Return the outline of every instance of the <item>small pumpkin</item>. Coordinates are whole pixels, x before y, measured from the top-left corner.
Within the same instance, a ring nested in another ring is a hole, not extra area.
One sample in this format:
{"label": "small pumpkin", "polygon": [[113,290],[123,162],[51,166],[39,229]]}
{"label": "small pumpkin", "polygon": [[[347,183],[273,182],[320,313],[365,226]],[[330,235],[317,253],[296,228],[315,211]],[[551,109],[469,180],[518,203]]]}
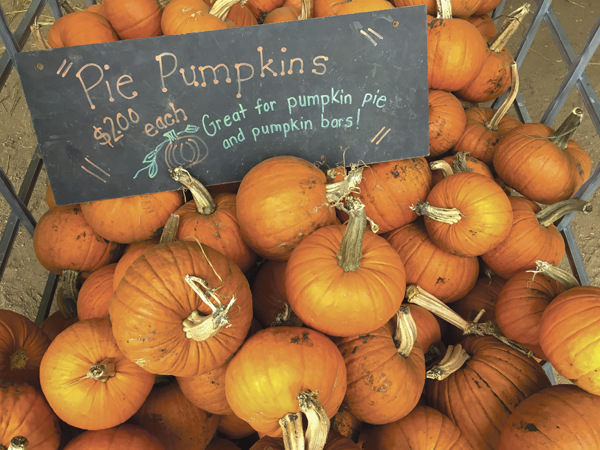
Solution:
{"label": "small pumpkin", "polygon": [[120,39],[133,39],[153,37],[161,35],[161,23],[162,9],[157,0],[104,0],[102,3],[104,14],[114,28]]}
{"label": "small pumpkin", "polygon": [[256,433],[254,429],[249,424],[232,413],[231,414],[223,415],[220,418],[217,429],[220,434],[231,439],[239,439],[250,436]]}
{"label": "small pumpkin", "polygon": [[386,0],[348,0],[339,7],[336,11],[336,15],[342,15],[359,13],[364,12],[384,10],[393,8],[393,5]]}
{"label": "small pumpkin", "polygon": [[0,447],[6,449],[11,447],[11,441],[14,437],[21,436],[27,439],[29,449],[38,450],[56,450],[60,442],[60,431],[58,419],[40,392],[26,383],[3,379],[0,379],[0,409],[2,416],[0,423]]}
{"label": "small pumpkin", "polygon": [[77,300],[77,315],[80,320],[96,318],[108,317],[108,304],[113,294],[113,281],[116,263],[103,267],[92,273],[84,282],[80,290]]}
{"label": "small pumpkin", "polygon": [[[453,173],[464,172],[469,172],[481,174],[491,179],[494,179],[492,172],[486,164],[467,153],[463,152],[459,152],[452,156],[448,156],[441,159],[451,166]],[[432,171],[432,179],[433,185],[435,185],[444,178],[444,172],[441,170]]]}
{"label": "small pumpkin", "polygon": [[142,427],[129,424],[123,424],[116,427],[102,430],[84,432],[69,442],[64,450],[121,450],[125,449],[132,450],[164,450],[164,447],[157,438],[152,435]]}
{"label": "small pumpkin", "polygon": [[483,308],[485,312],[479,320],[483,322],[495,319],[495,312],[498,296],[507,280],[497,276],[489,277],[485,276],[478,279],[474,287],[466,296],[456,302],[452,303],[451,308],[466,320],[471,321],[475,318]]}
{"label": "small pumpkin", "polygon": [[48,43],[51,48],[58,48],[101,43],[117,41],[119,38],[108,20],[103,16],[87,11],[79,11],[63,16],[53,23],[48,34]]}
{"label": "small pumpkin", "polygon": [[437,8],[436,0],[394,0],[393,2],[396,7],[412,6],[424,4],[426,5],[428,15],[433,16],[436,14]]}
{"label": "small pumpkin", "polygon": [[78,428],[90,430],[104,429],[116,426],[128,420],[143,403],[152,387],[155,377],[134,363],[126,359],[117,346],[107,318],[79,321],[64,331],[53,341],[43,358],[40,368],[41,387],[48,402],[57,415],[65,422]]}
{"label": "small pumpkin", "polygon": [[40,387],[39,374],[40,364],[43,356],[50,344],[50,340],[44,332],[28,318],[9,310],[0,310],[0,354],[0,379],[26,382],[33,386]]}
{"label": "small pumpkin", "polygon": [[474,15],[467,18],[465,20],[472,24],[477,28],[480,33],[484,38],[489,37],[495,37],[498,33],[493,19],[487,14],[481,15]]}
{"label": "small pumpkin", "polygon": [[451,93],[440,90],[429,90],[429,139],[430,157],[436,157],[441,155],[452,148],[461,137],[465,128],[466,120],[465,112],[460,101]]}
{"label": "small pumpkin", "polygon": [[294,7],[282,7],[277,8],[267,14],[262,24],[267,24],[289,22],[299,20],[301,12],[300,10]]}
{"label": "small pumpkin", "polygon": [[338,411],[331,419],[330,424],[330,429],[351,440],[355,443],[358,439],[363,422],[356,418],[351,412],[346,402],[343,402]]}
{"label": "small pumpkin", "polygon": [[61,312],[62,311],[56,311],[43,321],[40,327],[42,331],[46,334],[52,342],[56,337],[59,334],[71,325],[75,323],[79,320],[76,316],[71,318],[65,318]]}
{"label": "small pumpkin", "polygon": [[113,277],[113,291],[115,291],[129,266],[143,253],[159,244],[159,237],[155,237],[151,239],[127,245],[121,257],[117,263]]}
{"label": "small pumpkin", "polygon": [[144,241],[160,235],[163,227],[171,214],[183,204],[183,197],[181,191],[169,191],[165,192],[91,202],[81,203],[81,210],[93,230],[99,235],[114,242],[126,244]]}
{"label": "small pumpkin", "polygon": [[424,308],[413,304],[408,304],[407,307],[409,308],[416,325],[417,331],[416,339],[424,353],[428,353],[432,345],[440,346],[442,337],[442,330],[438,321],[435,316]]}
{"label": "small pumpkin", "polygon": [[202,0],[172,0],[164,9],[161,21],[162,32],[166,35],[175,35],[223,29],[228,28],[227,24],[222,20],[214,15],[209,14],[209,6]]}
{"label": "small pumpkin", "polygon": [[546,204],[551,204],[571,198],[583,183],[588,179],[591,169],[591,160],[586,151],[574,141],[569,138],[581,122],[583,115],[581,108],[575,108],[556,131],[545,125],[537,123],[525,124],[517,127],[502,137],[494,154],[493,164],[498,175],[511,187],[529,199]]}
{"label": "small pumpkin", "polygon": [[211,414],[222,415],[234,414],[227,401],[225,394],[225,375],[229,362],[227,361],[215,369],[205,373],[191,377],[177,377],[177,381],[184,396],[193,404],[197,407]]}
{"label": "small pumpkin", "polygon": [[493,11],[501,2],[503,0],[482,0],[481,4],[479,8],[474,14],[476,16],[481,16]]}

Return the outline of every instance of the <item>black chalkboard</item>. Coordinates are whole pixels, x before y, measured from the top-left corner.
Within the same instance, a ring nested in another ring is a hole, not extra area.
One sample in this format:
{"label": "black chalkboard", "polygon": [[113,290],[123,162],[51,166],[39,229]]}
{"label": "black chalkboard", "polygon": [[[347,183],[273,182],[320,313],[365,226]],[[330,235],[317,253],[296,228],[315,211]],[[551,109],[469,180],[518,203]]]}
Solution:
{"label": "black chalkboard", "polygon": [[426,10],[423,5],[367,13],[181,35],[22,53],[17,55],[17,67],[57,204],[67,204],[170,190],[180,187],[169,175],[168,168],[182,165],[206,185],[239,181],[254,165],[272,156],[290,154],[315,162],[325,160],[330,167],[341,161],[344,148],[346,162],[378,162],[428,155],[428,112]]}

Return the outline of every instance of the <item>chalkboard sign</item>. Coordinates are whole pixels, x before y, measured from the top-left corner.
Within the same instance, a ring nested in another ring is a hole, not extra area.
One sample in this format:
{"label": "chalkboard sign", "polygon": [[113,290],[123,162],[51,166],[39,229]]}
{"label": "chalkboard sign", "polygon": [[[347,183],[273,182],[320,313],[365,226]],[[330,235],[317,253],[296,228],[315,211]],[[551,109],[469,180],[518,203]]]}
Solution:
{"label": "chalkboard sign", "polygon": [[169,168],[184,166],[205,185],[240,181],[253,166],[274,155],[295,155],[314,162],[325,160],[330,167],[341,161],[344,148],[346,162],[378,162],[428,155],[428,115],[426,9],[423,5],[368,13],[180,35],[22,53],[17,55],[17,66],[54,195],[60,205],[171,190],[180,187],[169,175]]}

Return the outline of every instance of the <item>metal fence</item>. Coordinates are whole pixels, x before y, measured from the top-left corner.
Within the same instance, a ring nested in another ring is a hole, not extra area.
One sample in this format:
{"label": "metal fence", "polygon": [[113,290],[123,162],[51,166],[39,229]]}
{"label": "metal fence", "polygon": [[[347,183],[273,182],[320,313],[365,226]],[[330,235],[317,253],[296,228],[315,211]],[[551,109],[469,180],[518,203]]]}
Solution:
{"label": "metal fence", "polygon": [[[545,21],[567,67],[568,71],[555,97],[542,117],[541,122],[547,125],[551,125],[575,86],[578,90],[595,129],[600,137],[600,103],[597,95],[584,71],[600,43],[600,17],[593,27],[580,54],[576,54],[557,16],[551,6],[552,0],[534,0],[537,6],[528,29],[514,57],[519,68],[522,64],[532,44],[543,21]],[[12,211],[0,240],[0,280],[3,276],[20,225],[23,225],[31,236],[37,224],[27,206],[42,166],[42,161],[38,145],[17,194],[1,167],[0,170],[0,192],[11,207]],[[61,7],[58,0],[33,0],[13,35],[10,31],[4,13],[0,6],[0,37],[6,49],[0,61],[0,93],[4,87],[14,64],[14,55],[22,49],[29,38],[31,26],[47,4],[56,20],[62,16]],[[589,279],[570,223],[575,214],[571,213],[563,218],[557,225],[565,240],[567,255],[574,274],[583,285],[589,285]],[[51,306],[59,276],[50,273],[45,287],[35,323],[40,324],[47,316]],[[589,200],[600,185],[600,163],[593,172],[589,180],[579,189],[573,198]],[[519,92],[514,105],[519,119],[524,122],[532,122],[523,98]],[[506,0],[504,0],[493,13],[492,18],[497,19],[502,13]],[[548,362],[544,367],[554,385],[555,383],[551,367]],[[494,109],[498,106],[502,98],[493,103]],[[96,0],[88,0],[88,4],[95,4]]]}

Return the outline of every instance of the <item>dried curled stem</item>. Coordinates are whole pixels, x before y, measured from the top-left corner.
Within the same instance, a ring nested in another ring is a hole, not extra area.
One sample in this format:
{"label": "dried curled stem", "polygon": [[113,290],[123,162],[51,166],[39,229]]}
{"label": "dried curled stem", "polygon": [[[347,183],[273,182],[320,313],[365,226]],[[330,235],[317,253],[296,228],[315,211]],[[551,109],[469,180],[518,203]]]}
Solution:
{"label": "dried curled stem", "polygon": [[453,12],[452,9],[452,5],[451,0],[436,0],[437,6],[437,19],[452,19]]}
{"label": "dried curled stem", "polygon": [[312,0],[301,0],[301,12],[298,18],[298,20],[306,20],[310,18],[310,15],[312,7]]}
{"label": "dried curled stem", "polygon": [[306,450],[322,450],[325,445],[330,426],[330,420],[325,410],[318,400],[316,393],[308,390],[297,395],[297,399],[299,403],[301,411],[306,415],[308,422],[308,426],[306,436]]}
{"label": "dried curled stem", "polygon": [[508,15],[502,26],[502,30],[488,46],[490,50],[496,53],[500,53],[514,34],[521,24],[522,19],[529,13],[530,7],[530,3],[525,3],[524,5]]}
{"label": "dried curled stem", "polygon": [[452,166],[447,162],[443,160],[438,160],[430,163],[430,167],[432,171],[435,170],[439,170],[441,171],[444,178],[448,177],[454,173]]}
{"label": "dried curled stem", "polygon": [[79,290],[77,286],[79,272],[72,270],[62,270],[62,287],[57,296],[57,303],[60,311],[63,317],[68,320],[77,316],[77,301]]}
{"label": "dried curled stem", "polygon": [[531,270],[527,272],[533,273],[532,282],[535,278],[535,276],[539,273],[543,274],[556,281],[563,285],[566,290],[576,287],[580,286],[579,282],[572,274],[552,265],[547,262],[538,260],[536,263],[536,270]]}
{"label": "dried curled stem", "polygon": [[571,199],[558,202],[545,208],[536,214],[537,219],[542,226],[547,227],[567,214],[574,212],[582,212],[587,214],[593,210],[592,204],[584,200],[576,199]]}
{"label": "dried curled stem", "polygon": [[216,289],[210,287],[207,281],[198,277],[186,275],[185,281],[211,310],[211,314],[207,316],[203,316],[196,310],[192,311],[188,317],[182,321],[182,325],[183,331],[188,339],[192,339],[198,342],[204,341],[218,334],[222,328],[230,327],[231,323],[228,316],[229,311],[236,301],[236,297],[233,293],[228,305],[224,305],[216,293]]}
{"label": "dried curled stem", "polygon": [[468,152],[459,152],[454,155],[453,160],[454,162],[452,167],[453,173],[466,172],[473,172],[474,169],[468,167],[467,159],[466,159],[469,154]]}
{"label": "dried curled stem", "polygon": [[[365,167],[366,166],[353,163],[350,167],[350,171],[346,174],[342,180],[334,183],[326,184],[326,197],[328,202],[333,206],[347,212],[343,205],[345,199],[352,194],[360,194],[361,190],[359,186],[362,180],[362,174]],[[332,179],[336,177],[335,169],[330,169],[328,174]]]}
{"label": "dried curled stem", "polygon": [[299,413],[289,413],[282,417],[279,422],[282,432],[284,444],[286,450],[304,450],[305,446],[304,433],[302,421],[302,415]]}
{"label": "dried curled stem", "polygon": [[197,212],[203,215],[211,215],[217,208],[212,197],[204,185],[194,178],[191,175],[187,170],[182,167],[177,167],[177,168],[170,170],[170,175],[174,180],[179,182],[187,188],[191,192],[197,207]]}
{"label": "dried curled stem", "polygon": [[497,131],[499,123],[506,114],[515,100],[519,90],[520,82],[516,62],[513,61],[510,66],[511,70],[511,87],[509,93],[500,106],[489,121],[484,123],[484,127],[489,130]]}
{"label": "dried curled stem", "polygon": [[173,213],[169,218],[167,222],[163,228],[163,231],[161,235],[159,243],[163,244],[164,243],[168,243],[174,241],[176,237],[179,225],[180,220],[180,216]]}
{"label": "dried curled stem", "polygon": [[396,313],[397,322],[396,333],[394,339],[396,343],[397,352],[405,358],[409,358],[417,338],[417,327],[415,322],[411,315],[410,308],[406,306],[402,306]]}
{"label": "dried curled stem", "polygon": [[338,264],[346,272],[358,270],[361,266],[359,261],[363,258],[362,251],[362,247],[364,236],[366,229],[367,219],[363,204],[358,198],[352,197],[348,197],[346,201],[350,218],[342,239],[339,253],[337,254]]}
{"label": "dried curled stem", "polygon": [[209,14],[210,14],[222,20],[226,19],[229,12],[234,5],[238,3],[242,3],[242,0],[217,0],[213,5],[210,10]]}
{"label": "dried curled stem", "polygon": [[44,37],[41,32],[41,26],[37,22],[37,18],[36,18],[33,25],[31,25],[30,30],[35,44],[38,50],[46,50],[52,48]]}
{"label": "dried curled stem", "polygon": [[470,358],[470,357],[462,347],[460,344],[453,346],[449,346],[442,360],[436,365],[426,372],[426,377],[429,379],[435,379],[440,381],[446,378],[461,368]]}
{"label": "dried curled stem", "polygon": [[548,139],[563,150],[566,150],[569,140],[581,123],[583,118],[583,111],[581,108],[577,107],[570,113],[556,131]]}
{"label": "dried curled stem", "polygon": [[288,303],[284,303],[284,308],[283,312],[277,314],[276,319],[271,325],[271,327],[286,326],[290,326],[299,327],[304,326],[302,322],[296,315],[291,308]]}
{"label": "dried curled stem", "polygon": [[440,222],[452,225],[458,223],[464,215],[456,208],[443,208],[432,206],[427,202],[417,202],[417,204],[409,207],[418,215],[422,215],[427,216],[431,219]]}

